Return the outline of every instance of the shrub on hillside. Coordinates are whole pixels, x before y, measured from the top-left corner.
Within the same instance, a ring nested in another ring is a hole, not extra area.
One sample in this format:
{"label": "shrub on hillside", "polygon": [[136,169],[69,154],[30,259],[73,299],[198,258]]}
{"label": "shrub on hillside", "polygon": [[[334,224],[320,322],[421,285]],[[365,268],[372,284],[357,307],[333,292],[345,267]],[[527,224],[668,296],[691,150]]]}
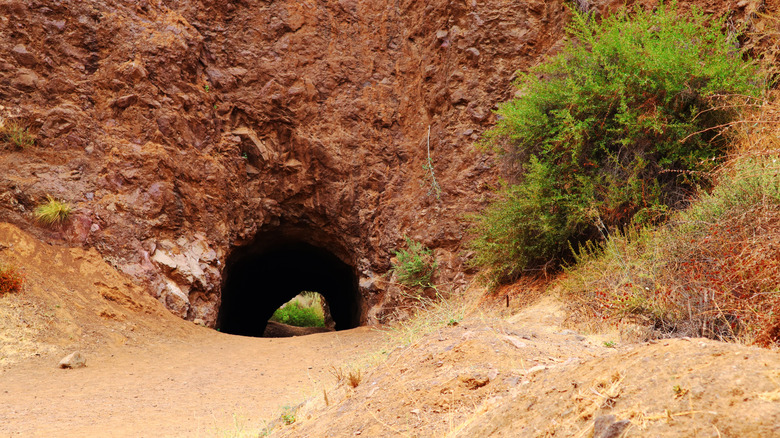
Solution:
{"label": "shrub on hillside", "polygon": [[747,156],[734,163],[728,173],[724,174],[711,194],[705,195],[688,209],[676,215],[668,225],[657,230],[647,229],[612,236],[603,247],[581,251],[579,262],[562,283],[563,289],[578,305],[605,319],[639,315],[646,318],[659,332],[693,336],[706,336],[725,340],[742,338],[766,345],[780,342],[780,244],[780,155]]}
{"label": "shrub on hillside", "polygon": [[426,247],[421,243],[406,237],[407,249],[395,251],[396,260],[393,264],[393,269],[400,284],[412,288],[420,287],[425,288],[431,286],[432,277],[437,266],[437,264],[432,250]]}
{"label": "shrub on hillside", "polygon": [[7,294],[20,292],[24,281],[24,275],[13,267],[0,265],[0,296]]}
{"label": "shrub on hillside", "polygon": [[510,280],[529,268],[557,262],[571,255],[569,244],[595,239],[630,222],[651,223],[666,218],[670,208],[681,206],[694,189],[708,182],[703,177],[726,151],[727,143],[715,128],[735,119],[738,105],[731,105],[725,96],[757,96],[763,86],[755,66],[744,61],[733,39],[719,32],[721,21],[708,25],[710,18],[695,10],[688,16],[681,16],[674,6],[660,6],[653,12],[623,9],[598,22],[592,17],[574,12],[569,31],[571,38],[559,54],[517,79],[521,96],[501,106],[497,125],[487,133],[483,143],[498,150],[520,170],[519,183],[502,188],[497,199],[475,222],[475,264],[489,268],[489,276],[496,280]]}

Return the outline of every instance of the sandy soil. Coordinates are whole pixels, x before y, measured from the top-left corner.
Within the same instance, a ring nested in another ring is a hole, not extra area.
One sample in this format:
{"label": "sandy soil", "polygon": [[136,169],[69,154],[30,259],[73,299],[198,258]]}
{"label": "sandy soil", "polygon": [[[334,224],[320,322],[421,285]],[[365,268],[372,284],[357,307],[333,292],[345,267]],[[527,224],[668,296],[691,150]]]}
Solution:
{"label": "sandy soil", "polygon": [[[0,263],[20,267],[27,277],[22,294],[0,296],[0,436],[158,437],[165,436],[232,436],[243,430],[259,430],[263,418],[272,418],[286,404],[297,403],[322,385],[333,383],[330,368],[374,348],[384,335],[368,328],[291,338],[269,339],[227,335],[178,319],[112,267],[94,251],[46,245],[14,226],[0,223]],[[61,358],[75,349],[87,356],[87,368],[68,370],[55,368]]]}
{"label": "sandy soil", "polygon": [[20,363],[0,375],[0,436],[49,437],[55,436],[178,437],[230,436],[242,430],[259,430],[264,419],[276,416],[284,405],[297,403],[320,385],[333,383],[328,366],[358,355],[383,337],[379,332],[364,328],[342,332],[276,339],[252,338],[220,334],[204,328],[188,337],[141,347],[112,348],[88,355],[87,368],[64,370],[55,368],[58,358],[42,358]]}

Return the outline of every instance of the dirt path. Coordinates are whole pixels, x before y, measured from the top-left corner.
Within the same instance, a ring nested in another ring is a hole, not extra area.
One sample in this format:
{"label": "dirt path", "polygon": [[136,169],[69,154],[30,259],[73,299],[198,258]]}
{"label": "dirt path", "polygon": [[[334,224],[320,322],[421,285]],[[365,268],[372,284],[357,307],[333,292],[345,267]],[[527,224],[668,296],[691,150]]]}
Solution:
{"label": "dirt path", "polygon": [[74,370],[55,369],[56,360],[49,358],[20,363],[0,375],[0,436],[49,437],[57,436],[174,437],[195,437],[230,436],[244,428],[258,429],[262,419],[277,414],[283,405],[297,402],[324,383],[333,383],[328,364],[339,365],[383,340],[382,333],[366,328],[347,331],[281,339],[250,338],[220,334],[206,329],[199,330],[189,338],[149,346],[112,349],[88,356],[88,367]]}
{"label": "dirt path", "polygon": [[[265,339],[226,335],[176,318],[145,291],[107,263],[96,251],[47,245],[13,225],[0,223],[0,264],[18,267],[26,279],[22,292],[0,296],[0,437],[12,436],[137,437],[199,437],[234,436],[243,429],[259,429],[261,420],[278,414],[283,405],[298,402],[324,382],[331,381],[330,364],[339,366],[376,347],[384,338],[381,333],[366,328],[292,338]],[[60,358],[77,349],[87,356],[87,368],[68,370],[55,368]]]}

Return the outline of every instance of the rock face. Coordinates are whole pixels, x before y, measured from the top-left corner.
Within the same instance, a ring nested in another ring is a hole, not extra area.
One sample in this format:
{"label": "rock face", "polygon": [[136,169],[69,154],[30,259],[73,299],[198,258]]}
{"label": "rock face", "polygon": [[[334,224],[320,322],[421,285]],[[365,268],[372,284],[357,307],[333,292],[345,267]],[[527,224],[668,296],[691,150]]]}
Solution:
{"label": "rock face", "polygon": [[[189,0],[100,1],[94,0],[7,0],[0,3],[0,97],[2,118],[23,121],[37,137],[36,146],[23,151],[0,150],[0,219],[28,228],[42,238],[97,248],[108,261],[145,284],[173,312],[188,320],[200,319],[212,327],[217,321],[225,265],[232,251],[265,233],[288,234],[330,250],[353,268],[362,294],[362,322],[384,321],[397,297],[389,292],[386,278],[393,250],[402,246],[404,234],[435,248],[440,268],[438,283],[463,286],[461,244],[464,234],[463,214],[483,207],[493,179],[494,159],[475,152],[472,143],[494,120],[494,105],[511,97],[513,71],[529,67],[558,45],[568,13],[562,1],[328,0],[237,1]],[[77,205],[75,219],[62,228],[44,229],[34,226],[30,212],[48,193]],[[442,192],[437,197],[423,167],[430,163]]]}

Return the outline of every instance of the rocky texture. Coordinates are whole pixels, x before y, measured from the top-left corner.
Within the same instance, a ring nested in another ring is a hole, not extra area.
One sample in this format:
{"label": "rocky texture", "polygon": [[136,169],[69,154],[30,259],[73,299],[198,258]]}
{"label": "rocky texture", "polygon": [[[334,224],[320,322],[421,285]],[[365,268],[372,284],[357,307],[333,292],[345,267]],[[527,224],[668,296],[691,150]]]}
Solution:
{"label": "rocky texture", "polygon": [[[0,150],[0,220],[15,223],[48,240],[95,247],[110,262],[142,282],[174,313],[190,320],[200,319],[212,327],[217,317],[224,264],[232,250],[251,241],[259,233],[295,233],[303,239],[328,248],[356,270],[363,297],[363,322],[383,321],[398,299],[385,278],[391,255],[406,234],[435,248],[441,270],[436,282],[457,288],[465,284],[460,246],[465,233],[463,214],[483,207],[495,176],[493,159],[475,152],[471,143],[493,122],[495,104],[511,97],[513,72],[533,64],[559,44],[568,12],[561,1],[411,1],[308,0],[219,2],[210,0],[75,1],[3,0],[0,4],[0,111],[5,119],[16,118],[37,134],[36,147],[22,151]],[[48,193],[77,205],[75,217],[67,226],[53,230],[34,227],[30,212]],[[436,196],[422,166],[430,162],[442,192]]]}

